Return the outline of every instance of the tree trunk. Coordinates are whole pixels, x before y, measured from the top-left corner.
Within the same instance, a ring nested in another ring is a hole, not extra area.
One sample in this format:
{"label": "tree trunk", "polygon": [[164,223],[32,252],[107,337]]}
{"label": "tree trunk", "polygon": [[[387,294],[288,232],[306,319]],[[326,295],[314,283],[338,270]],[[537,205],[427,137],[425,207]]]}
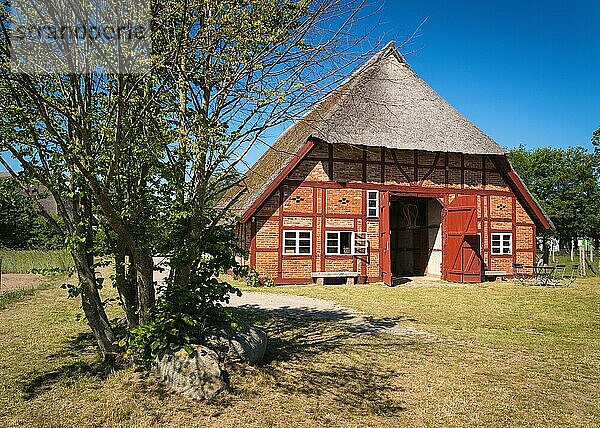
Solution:
{"label": "tree trunk", "polygon": [[139,323],[137,312],[138,304],[136,282],[127,275],[126,262],[126,256],[125,247],[121,244],[117,242],[117,254],[115,254],[115,284],[121,298],[121,300],[126,317],[128,328],[130,329],[138,325]]}
{"label": "tree trunk", "polygon": [[[137,275],[137,291],[139,324],[145,324],[149,319],[149,314],[151,309],[155,303],[155,293],[153,281],[153,268],[152,255],[141,246],[137,237],[144,234],[135,234],[129,226],[122,219],[113,205],[108,194],[102,187],[98,179],[79,161],[76,166],[85,177],[90,189],[96,198],[105,217],[112,229],[116,234],[118,240],[126,246],[133,261]],[[139,206],[147,206],[144,201],[139,201]]]}
{"label": "tree trunk", "polygon": [[105,361],[113,361],[116,351],[115,336],[105,311],[97,286],[94,265],[94,244],[92,224],[93,215],[91,198],[85,194],[79,194],[79,198],[73,199],[73,211],[77,235],[84,238],[71,253],[76,267],[81,288],[82,308]]}
{"label": "tree trunk", "polygon": [[80,247],[72,252],[73,259],[76,267],[81,288],[82,307],[89,325],[94,335],[103,357],[105,361],[113,361],[116,352],[114,332],[107,317],[99,294],[93,269],[89,262],[85,249]]}
{"label": "tree trunk", "polygon": [[569,240],[570,252],[570,257],[572,264],[574,261],[574,244],[573,239],[571,239]]}
{"label": "tree trunk", "polygon": [[134,259],[137,279],[138,313],[140,324],[146,324],[149,320],[150,310],[154,307],[155,301],[155,291],[153,279],[153,262],[152,257],[144,254],[138,254]]}
{"label": "tree trunk", "polygon": [[186,286],[189,282],[191,274],[191,266],[190,262],[180,262],[177,266],[172,266],[173,275],[173,284],[180,286]]}
{"label": "tree trunk", "polygon": [[543,252],[543,265],[549,266],[549,251],[548,238],[547,236],[543,236],[542,240]]}
{"label": "tree trunk", "polygon": [[580,246],[579,248],[580,268],[580,272],[582,276],[586,276],[586,255],[585,250],[583,246]]}

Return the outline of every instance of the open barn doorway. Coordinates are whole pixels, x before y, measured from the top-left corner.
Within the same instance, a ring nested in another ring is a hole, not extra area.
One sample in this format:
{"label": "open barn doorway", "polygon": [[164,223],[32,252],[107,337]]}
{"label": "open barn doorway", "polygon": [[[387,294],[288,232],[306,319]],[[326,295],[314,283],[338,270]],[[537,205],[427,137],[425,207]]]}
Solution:
{"label": "open barn doorway", "polygon": [[390,248],[391,268],[393,283],[402,283],[408,277],[426,276],[436,278],[441,278],[442,250],[442,205],[434,198],[429,198],[398,196],[390,195]]}

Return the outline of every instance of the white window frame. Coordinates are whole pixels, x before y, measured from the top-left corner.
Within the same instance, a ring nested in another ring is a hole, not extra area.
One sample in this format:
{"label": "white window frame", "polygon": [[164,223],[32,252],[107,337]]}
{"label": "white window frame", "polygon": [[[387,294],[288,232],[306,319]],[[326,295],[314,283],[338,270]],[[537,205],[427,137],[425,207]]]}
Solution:
{"label": "white window frame", "polygon": [[[325,255],[332,255],[349,256],[353,255],[354,251],[353,238],[353,231],[347,230],[337,230],[333,231],[325,231]],[[350,254],[342,253],[341,242],[341,233],[346,233],[350,234]],[[330,252],[329,249],[330,234],[337,235],[337,248],[338,252]]]}
{"label": "white window frame", "polygon": [[[348,230],[325,230],[325,255],[338,256],[363,256],[367,255],[369,243],[366,239],[366,232],[359,232]],[[341,242],[341,233],[350,233],[350,253],[342,253]],[[330,241],[329,234],[333,234],[337,235],[337,246],[338,252],[330,252],[328,242]],[[357,252],[357,241],[364,241],[364,245],[359,242],[359,248],[363,250],[363,252]]]}
{"label": "white window frame", "polygon": [[[312,230],[282,230],[282,255],[287,256],[308,256],[312,255]],[[309,240],[309,252],[305,253],[300,253],[300,240]],[[290,247],[286,247],[285,242],[287,240],[295,240],[294,253],[286,252],[286,248],[292,248]],[[300,233],[306,233],[310,234],[308,238],[300,238]],[[295,234],[293,238],[287,238],[286,234],[291,233]]]}
{"label": "white window frame", "polygon": [[[366,200],[367,218],[378,218],[379,216],[379,191],[377,190],[367,190],[366,194],[367,196]],[[374,200],[375,202],[375,207],[371,207],[369,206],[369,202]],[[375,215],[370,215],[370,210],[375,210]],[[374,196],[374,198],[371,197]]]}
{"label": "white window frame", "polygon": [[[491,255],[493,256],[512,255],[513,251],[513,233],[502,233],[492,232],[490,238],[490,247]],[[499,245],[494,245],[495,236],[497,241],[499,241]],[[508,240],[504,239],[508,236]],[[494,251],[496,248],[497,252]]]}

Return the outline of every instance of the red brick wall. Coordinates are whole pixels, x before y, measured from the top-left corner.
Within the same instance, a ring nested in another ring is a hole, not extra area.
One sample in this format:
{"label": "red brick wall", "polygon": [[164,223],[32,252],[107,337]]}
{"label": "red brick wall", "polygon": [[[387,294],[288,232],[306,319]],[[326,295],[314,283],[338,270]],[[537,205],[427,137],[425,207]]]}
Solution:
{"label": "red brick wall", "polygon": [[256,249],[261,250],[276,249],[280,246],[279,241],[280,237],[279,228],[279,223],[275,220],[272,219],[264,220],[261,219],[256,221],[258,233],[256,234],[255,241]]}
{"label": "red brick wall", "polygon": [[343,215],[362,214],[362,208],[363,190],[359,189],[349,189],[326,189],[326,213],[334,215],[339,214]]}
{"label": "red brick wall", "polygon": [[[249,263],[262,273],[272,275],[278,283],[307,282],[314,271],[350,270],[356,271],[374,281],[381,281],[379,219],[366,219],[366,190],[397,191],[424,197],[437,197],[446,205],[458,194],[478,194],[478,232],[481,236],[481,250],[486,269],[511,271],[513,263],[533,264],[535,260],[535,225],[488,156],[406,150],[381,150],[377,148],[359,149],[344,145],[317,144],[255,214],[254,221],[245,224],[238,234],[253,254]],[[324,248],[325,230],[367,231],[371,249],[368,257],[340,256],[326,256]],[[312,254],[308,256],[282,255],[281,236],[283,230],[310,230],[312,234]],[[513,232],[513,254],[501,256],[491,255],[491,234],[495,232]]]}
{"label": "red brick wall", "polygon": [[283,210],[287,213],[301,213],[312,214],[313,210],[313,187],[300,187],[282,186],[283,190]]}

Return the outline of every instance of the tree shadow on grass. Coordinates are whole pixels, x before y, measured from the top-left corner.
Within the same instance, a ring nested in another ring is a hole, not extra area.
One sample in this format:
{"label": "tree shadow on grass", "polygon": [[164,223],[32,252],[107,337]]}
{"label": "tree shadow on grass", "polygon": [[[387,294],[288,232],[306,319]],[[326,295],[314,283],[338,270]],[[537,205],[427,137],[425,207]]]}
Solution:
{"label": "tree shadow on grass", "polygon": [[65,346],[58,353],[50,355],[51,358],[78,357],[83,353],[97,353],[98,351],[97,345],[94,336],[92,332],[80,332],[75,336],[71,337],[65,341]]}
{"label": "tree shadow on grass", "polygon": [[388,416],[407,410],[403,397],[406,389],[395,384],[401,374],[393,370],[381,370],[365,361],[363,365],[348,366],[337,363],[329,363],[326,369],[301,370],[299,375],[291,375],[278,376],[277,386],[291,395],[310,397],[329,400],[350,411]]}
{"label": "tree shadow on grass", "polygon": [[[374,363],[369,353],[391,352],[412,346],[422,346],[417,337],[377,337],[371,334],[366,335],[362,326],[354,326],[334,321],[315,320],[304,316],[282,316],[279,311],[253,308],[235,310],[236,315],[242,320],[259,326],[268,332],[268,344],[266,354],[260,368],[263,374],[268,376],[274,387],[291,396],[303,396],[309,398],[325,399],[353,413],[359,412],[387,416],[406,410],[403,398],[405,391],[397,382],[403,378],[403,373],[396,369],[383,368]],[[326,359],[319,359],[318,355],[329,353]],[[388,322],[396,323],[397,319]]]}
{"label": "tree shadow on grass", "polygon": [[[287,309],[265,309],[251,304],[246,306],[234,309],[234,313],[242,321],[259,326],[266,330],[269,338],[266,355],[263,361],[263,365],[269,364],[274,361],[287,361],[299,358],[304,358],[339,348],[350,338],[364,337],[371,338],[378,333],[385,332],[394,327],[405,318],[375,319],[366,316],[358,323],[351,323],[353,316],[343,311],[325,311],[312,308],[296,308],[291,311]],[[398,336],[398,342],[406,345],[419,342],[416,336],[409,335]]]}
{"label": "tree shadow on grass", "polygon": [[238,304],[231,307],[248,311],[261,313],[272,316],[292,318],[310,318],[314,320],[325,321],[335,321],[343,323],[353,327],[357,331],[367,333],[374,333],[390,331],[397,327],[404,322],[416,322],[415,318],[405,316],[390,318],[376,318],[360,314],[346,308],[341,307],[323,308],[307,306],[281,306],[265,307],[262,305],[250,303]]}
{"label": "tree shadow on grass", "polygon": [[[335,315],[332,319],[316,319],[307,317],[305,312],[300,316],[283,316],[282,312],[254,309],[234,309],[239,319],[264,328],[270,337],[264,361],[259,367],[248,372],[248,384],[243,380],[233,385],[234,393],[231,398],[220,399],[219,407],[227,407],[243,396],[265,393],[264,389],[254,392],[251,386],[253,373],[258,373],[268,380],[266,387],[286,396],[304,397],[319,400],[353,414],[371,414],[391,416],[406,409],[404,402],[405,391],[399,384],[403,376],[399,370],[376,363],[377,359],[371,355],[380,352],[392,353],[415,344],[419,340],[413,337],[381,337],[365,333],[364,327],[338,322]],[[81,333],[67,341],[62,349],[49,357],[51,368],[41,373],[30,373],[20,382],[24,400],[31,400],[53,389],[72,385],[84,379],[89,387],[104,380],[116,370],[115,366],[104,364],[98,355],[92,333]],[[172,393],[163,385],[143,377],[142,382],[133,382],[132,386],[164,400]]]}
{"label": "tree shadow on grass", "polygon": [[60,385],[65,386],[73,384],[85,377],[99,382],[105,379],[119,367],[103,362],[98,353],[93,334],[86,332],[73,337],[67,340],[63,349],[58,352],[47,357],[50,361],[54,360],[60,362],[58,366],[42,373],[29,373],[20,381],[23,400],[31,400],[46,392],[50,391]]}

